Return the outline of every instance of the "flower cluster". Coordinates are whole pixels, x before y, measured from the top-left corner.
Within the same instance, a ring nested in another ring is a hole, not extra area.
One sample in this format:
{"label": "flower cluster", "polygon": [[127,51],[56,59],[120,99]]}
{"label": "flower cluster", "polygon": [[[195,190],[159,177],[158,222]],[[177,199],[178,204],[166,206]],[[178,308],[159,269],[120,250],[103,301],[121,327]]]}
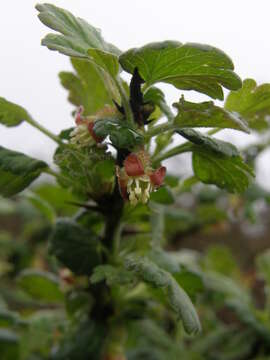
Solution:
{"label": "flower cluster", "polygon": [[162,183],[164,179],[166,172],[166,168],[163,166],[155,170],[152,170],[149,156],[146,152],[142,151],[136,153],[132,153],[128,155],[124,161],[124,166],[121,168],[117,167],[117,174],[119,186],[121,194],[124,199],[129,199],[132,205],[136,205],[139,201],[144,204],[147,203],[150,197],[150,193],[159,187]]}
{"label": "flower cluster", "polygon": [[93,146],[102,142],[103,142],[104,138],[97,136],[93,130],[95,122],[104,117],[111,115],[115,112],[115,109],[109,106],[106,106],[95,114],[90,116],[84,117],[82,115],[84,110],[82,106],[81,106],[78,111],[75,119],[76,127],[70,134],[71,139],[70,142],[79,146],[80,147]]}

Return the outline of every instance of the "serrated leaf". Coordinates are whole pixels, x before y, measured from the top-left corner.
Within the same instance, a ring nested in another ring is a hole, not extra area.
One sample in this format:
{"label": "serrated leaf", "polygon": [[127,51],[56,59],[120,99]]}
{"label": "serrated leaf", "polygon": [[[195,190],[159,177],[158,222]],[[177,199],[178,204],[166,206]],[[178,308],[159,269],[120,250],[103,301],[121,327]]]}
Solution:
{"label": "serrated leaf", "polygon": [[244,119],[248,124],[250,128],[259,131],[263,131],[269,128],[270,122],[270,84],[266,83],[259,86],[258,87],[254,79],[247,79],[243,81],[243,87],[237,91],[232,91],[228,96],[225,103],[225,108],[230,111],[235,112]]}
{"label": "serrated leaf", "polygon": [[100,30],[92,26],[82,19],[74,16],[68,11],[50,4],[39,4],[35,6],[39,13],[38,17],[43,24],[63,35],[55,34],[48,34],[42,41],[42,45],[46,46],[50,49],[59,51],[59,52],[72,57],[87,57],[87,50],[90,48],[94,48],[106,51],[114,54],[119,55],[120,50],[108,43],[102,38]]}
{"label": "serrated leaf", "polygon": [[96,135],[102,137],[110,136],[109,137],[112,143],[115,147],[125,149],[131,149],[138,145],[142,144],[145,138],[134,129],[128,126],[124,120],[112,119],[107,119],[103,119],[95,122],[93,129]]}
{"label": "serrated leaf", "polygon": [[207,184],[214,184],[221,188],[224,188],[230,192],[235,193],[242,193],[247,189],[254,176],[253,170],[246,164],[240,156],[227,156],[220,153],[216,153],[203,148],[201,149],[194,149],[192,159],[192,163],[195,176],[201,181]]}
{"label": "serrated leaf", "polygon": [[224,129],[229,128],[243,131],[248,133],[249,131],[245,121],[241,120],[238,116],[222,108],[215,105],[212,101],[199,103],[194,103],[186,101],[182,97],[178,103],[174,103],[173,106],[177,108],[178,113],[174,120],[174,124],[180,128],[199,127],[212,127]]}
{"label": "serrated leaf", "polygon": [[48,166],[45,162],[38,160],[32,158],[21,153],[6,149],[0,146],[0,194],[5,197],[9,197],[14,195],[20,192],[30,185]]}
{"label": "serrated leaf", "polygon": [[135,68],[137,67],[142,78],[144,79],[148,86],[160,82],[164,82],[169,83],[180,89],[187,90],[194,90],[206,94],[215,99],[223,99],[223,93],[222,86],[235,91],[241,87],[241,80],[233,71],[234,67],[232,61],[225,53],[218,49],[210,46],[192,43],[183,44],[176,41],[165,41],[148,44],[140,48],[133,48],[122,54],[119,59],[121,65],[125,71],[133,74]]}
{"label": "serrated leaf", "polygon": [[72,65],[76,72],[75,74],[68,72],[60,72],[59,75],[61,83],[65,89],[67,89],[69,92],[68,98],[71,103],[77,107],[82,105],[84,108],[84,115],[91,115],[102,109],[106,104],[111,105],[112,101],[108,91],[104,83],[104,79],[96,67],[93,63],[86,60],[73,58],[71,61]]}
{"label": "serrated leaf", "polygon": [[17,279],[18,285],[26,292],[35,299],[40,301],[51,302],[61,302],[64,300],[64,296],[60,288],[60,283],[58,278],[53,274],[45,271],[28,269],[20,273]]}
{"label": "serrated leaf", "polygon": [[201,328],[200,322],[198,316],[194,307],[188,296],[182,288],[178,284],[171,274],[160,268],[146,257],[140,257],[131,255],[126,258],[125,264],[127,269],[132,272],[143,281],[154,287],[162,288],[168,298],[169,303],[171,307],[178,315],[182,319],[185,330],[190,334],[199,332]]}
{"label": "serrated leaf", "polygon": [[239,156],[239,152],[237,148],[232,144],[203,134],[193,129],[185,129],[181,130],[177,130],[176,133],[177,133],[196,145],[201,146],[205,149],[211,150],[211,151],[222,154],[229,157],[235,156]]}
{"label": "serrated leaf", "polygon": [[55,255],[59,261],[78,275],[90,275],[93,268],[100,264],[100,256],[97,249],[98,245],[98,240],[96,235],[90,231],[82,227],[75,222],[67,218],[62,218],[57,221],[52,234],[49,240],[49,253]]}
{"label": "serrated leaf", "polygon": [[8,127],[11,127],[19,125],[21,123],[26,120],[31,120],[31,117],[26,110],[22,107],[14,103],[8,101],[4,98],[0,97],[0,124],[2,124]]}

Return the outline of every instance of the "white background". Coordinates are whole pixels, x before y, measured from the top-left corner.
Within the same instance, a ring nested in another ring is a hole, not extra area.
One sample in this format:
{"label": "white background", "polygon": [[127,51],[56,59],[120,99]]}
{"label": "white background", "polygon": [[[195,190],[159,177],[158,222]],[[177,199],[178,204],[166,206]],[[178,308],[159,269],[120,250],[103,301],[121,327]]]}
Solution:
{"label": "white background", "polygon": [[[169,0],[165,1],[155,0],[139,0],[135,1],[119,0],[106,1],[102,0],[51,0],[51,3],[69,10],[75,15],[82,17],[95,26],[101,28],[106,40],[115,44],[122,50],[143,45],[148,42],[172,39],[184,42],[196,42],[209,44],[222,49],[233,59],[236,71],[242,79],[252,76],[258,83],[270,82],[270,52],[269,29],[270,0],[264,0],[227,0],[219,1],[215,0],[193,1]],[[63,55],[40,46],[40,40],[50,30],[38,21],[34,7],[36,0],[2,0],[0,16],[0,95],[25,107],[37,121],[56,133],[73,125],[70,113],[72,108],[66,101],[66,91],[61,88],[57,75],[59,71],[70,69],[69,60]],[[54,143],[26,124],[19,127],[7,129],[0,126],[0,144],[14,150],[18,150],[49,161],[53,153]],[[270,177],[269,157],[265,152],[260,160],[258,180],[265,184]],[[243,144],[254,139],[240,133],[226,130],[223,137],[239,144]],[[167,85],[168,99],[171,103],[179,98],[180,92]],[[207,100],[207,96],[198,96],[189,91],[185,96],[190,99]]]}

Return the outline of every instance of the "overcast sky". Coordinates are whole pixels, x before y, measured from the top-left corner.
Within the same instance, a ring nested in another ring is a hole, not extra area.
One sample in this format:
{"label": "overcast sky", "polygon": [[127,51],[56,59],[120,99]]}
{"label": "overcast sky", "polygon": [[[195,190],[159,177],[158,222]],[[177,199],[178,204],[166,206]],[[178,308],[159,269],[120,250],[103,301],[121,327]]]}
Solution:
{"label": "overcast sky", "polygon": [[[228,0],[224,1],[204,0],[190,0],[186,1],[176,0],[141,0],[133,1],[115,0],[111,1],[99,0],[51,0],[51,3],[69,10],[74,14],[83,18],[93,25],[101,29],[106,40],[113,43],[123,50],[150,42],[171,39],[187,42],[203,43],[215,46],[223,50],[233,59],[236,71],[242,79],[252,76],[258,83],[270,82],[270,52],[269,29],[270,0]],[[35,7],[36,1],[30,0],[2,1],[0,16],[0,38],[1,50],[0,83],[0,95],[25,107],[35,119],[51,130],[57,133],[63,128],[70,127],[73,123],[70,114],[72,107],[67,103],[65,90],[61,88],[57,74],[62,70],[70,70],[69,59],[63,55],[40,46],[40,40],[49,30],[37,19]],[[0,128],[1,138],[0,144],[9,148],[37,156],[47,160],[53,155],[54,143],[25,124],[17,128]],[[225,130],[225,138],[241,144],[252,139],[239,133]],[[265,166],[260,166],[259,180],[265,183],[265,177],[270,178],[269,162],[264,155],[259,162]],[[167,85],[168,101],[173,102],[179,97],[180,93]],[[190,99],[207,100],[206,96],[197,96],[189,91],[185,96]]]}

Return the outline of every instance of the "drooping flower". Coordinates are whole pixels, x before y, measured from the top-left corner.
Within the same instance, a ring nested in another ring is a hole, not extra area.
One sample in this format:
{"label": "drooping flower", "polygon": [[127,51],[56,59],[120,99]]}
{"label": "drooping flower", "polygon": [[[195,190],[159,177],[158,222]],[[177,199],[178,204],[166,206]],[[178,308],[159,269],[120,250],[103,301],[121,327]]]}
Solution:
{"label": "drooping flower", "polygon": [[144,204],[147,203],[150,197],[150,193],[162,185],[166,172],[166,168],[163,166],[156,170],[151,169],[151,164],[149,156],[145,151],[141,151],[137,153],[132,153],[128,155],[124,161],[124,166],[121,168],[117,167],[117,174],[120,191],[124,199],[128,199],[132,205],[136,205],[139,201]]}

